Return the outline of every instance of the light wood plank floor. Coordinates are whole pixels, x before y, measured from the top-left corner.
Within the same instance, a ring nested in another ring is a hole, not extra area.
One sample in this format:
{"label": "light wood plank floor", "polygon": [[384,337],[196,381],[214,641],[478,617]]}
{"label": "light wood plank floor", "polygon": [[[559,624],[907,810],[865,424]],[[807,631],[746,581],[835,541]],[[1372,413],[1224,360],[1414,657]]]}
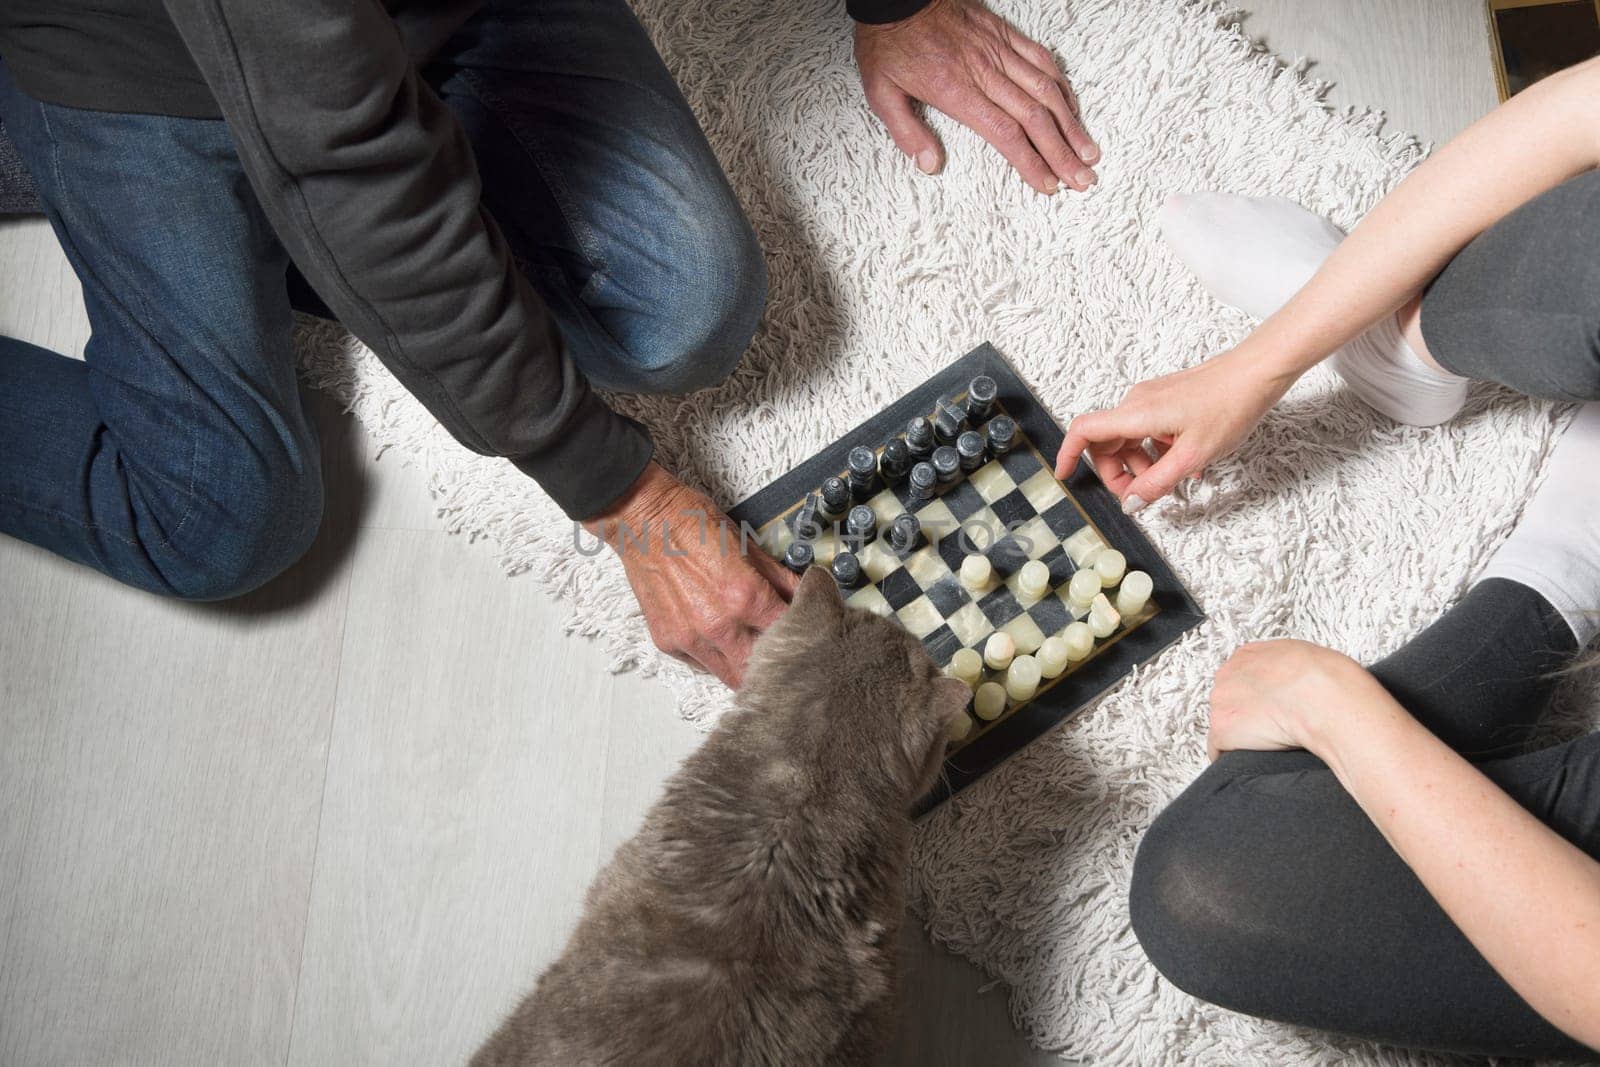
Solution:
{"label": "light wood plank floor", "polygon": [[[371,443],[325,401],[313,400],[325,444],[330,516],[311,555],[281,579],[235,605],[204,607],[168,603],[127,590],[20,543],[0,540],[0,1062],[8,1065],[425,1064],[459,1062],[563,942],[596,866],[633,828],[663,778],[698,741],[654,682],[608,675],[595,648],[560,636],[560,612],[524,580],[502,578],[488,552],[439,531],[417,472],[373,459]],[[1439,140],[1494,105],[1480,0],[1258,0],[1251,28],[1282,53],[1315,56],[1339,104],[1383,103],[1397,125]],[[906,935],[907,1007],[893,1063],[1022,1064],[1056,1062],[1028,1046],[1009,1024],[1003,991],[913,930]],[[88,335],[76,283],[42,222],[0,223],[0,332],[77,354]]]}

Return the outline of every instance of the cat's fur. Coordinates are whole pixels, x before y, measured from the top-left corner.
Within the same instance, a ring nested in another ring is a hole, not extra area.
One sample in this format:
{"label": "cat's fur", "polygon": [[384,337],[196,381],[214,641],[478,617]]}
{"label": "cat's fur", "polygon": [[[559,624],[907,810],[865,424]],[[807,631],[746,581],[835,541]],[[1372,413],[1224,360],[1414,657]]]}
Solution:
{"label": "cat's fur", "polygon": [[825,568],[812,568],[785,614],[756,644],[736,706],[672,778],[638,834],[623,845],[589,890],[585,913],[564,952],[472,1061],[472,1067],[612,1064],[789,1065],[869,1063],[892,1035],[904,870],[910,843],[909,805],[935,780],[945,750],[947,725],[971,695],[963,683],[943,677],[916,640],[891,621],[844,607]]}

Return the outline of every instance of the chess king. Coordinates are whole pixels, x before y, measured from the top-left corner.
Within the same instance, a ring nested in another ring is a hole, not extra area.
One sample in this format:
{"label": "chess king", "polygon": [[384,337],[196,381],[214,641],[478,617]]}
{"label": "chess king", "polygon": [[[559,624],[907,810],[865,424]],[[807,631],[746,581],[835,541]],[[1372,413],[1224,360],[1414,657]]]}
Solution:
{"label": "chess king", "polygon": [[[83,362],[0,336],[0,393],[19,416],[0,421],[0,530],[158,594],[194,599],[231,598],[265,583],[305,552],[322,522],[319,446],[296,389],[290,307],[336,318],[364,341],[457,439],[476,452],[509,460],[619,553],[655,641],[736,686],[754,637],[782,611],[793,577],[773,561],[732,554],[692,516],[719,510],[654,461],[649,429],[610,410],[595,391],[685,393],[719,382],[742,358],[766,299],[763,254],[689,106],[625,0],[506,0],[352,3],[347,0],[7,0],[0,16],[0,205],[45,210],[79,274],[94,333]],[[920,101],[974,128],[1041,194],[1089,188],[1099,153],[1079,122],[1074,94],[1050,53],[973,0],[848,0],[865,98],[909,163],[932,176],[943,168],[944,149],[915,109]]]}

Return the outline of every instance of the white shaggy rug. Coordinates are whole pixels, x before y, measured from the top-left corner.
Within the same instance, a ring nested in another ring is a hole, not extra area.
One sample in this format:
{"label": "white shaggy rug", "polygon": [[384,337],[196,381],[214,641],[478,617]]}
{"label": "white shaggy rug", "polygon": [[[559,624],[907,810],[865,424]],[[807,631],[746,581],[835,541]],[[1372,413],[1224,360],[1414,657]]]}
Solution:
{"label": "white shaggy rug", "polygon": [[[1105,157],[1100,186],[1087,196],[1036,197],[969,132],[936,118],[952,159],[947,174],[924,178],[894,149],[862,101],[837,0],[643,0],[641,12],[704,125],[764,243],[772,280],[770,307],[748,358],[723,387],[680,400],[618,400],[654,430],[664,462],[731,505],[981,340],[993,340],[1061,419],[1116,401],[1130,382],[1192,364],[1240,339],[1248,322],[1209,300],[1156,240],[1152,221],[1166,193],[1206,188],[1293,197],[1349,227],[1422,156],[1414,138],[1380,134],[1376,117],[1334,114],[1302,73],[1251,47],[1219,5],[1199,0],[1006,0],[1001,11],[1065,58]],[[1159,979],[1128,927],[1125,891],[1139,834],[1204,764],[1203,718],[1212,671],[1239,642],[1292,634],[1372,659],[1389,651],[1447,607],[1514,520],[1561,419],[1547,407],[1489,389],[1448,429],[1398,429],[1363,408],[1318,370],[1292,393],[1245,448],[1181,498],[1151,510],[1142,522],[1211,615],[1208,622],[1090,710],[948,806],[919,830],[913,897],[933,936],[1011,985],[1014,1020],[1037,1045],[1092,1062],[1397,1062],[1410,1057],[1245,1019],[1197,1003]],[[618,565],[578,554],[564,517],[508,464],[478,458],[455,444],[365,351],[325,324],[302,332],[308,379],[339,397],[386,447],[426,468],[446,526],[493,543],[510,573],[529,571],[571,605],[570,630],[605,641],[619,666],[662,672],[691,720],[708,725],[726,701],[713,685],[654,653]]]}

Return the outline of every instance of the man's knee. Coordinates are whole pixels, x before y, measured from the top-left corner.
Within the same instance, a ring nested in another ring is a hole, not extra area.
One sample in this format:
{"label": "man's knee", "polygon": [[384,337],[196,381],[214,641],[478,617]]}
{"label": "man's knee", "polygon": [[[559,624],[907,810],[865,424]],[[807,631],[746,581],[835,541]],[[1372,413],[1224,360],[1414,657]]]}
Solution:
{"label": "man's knee", "polygon": [[306,553],[318,532],[323,512],[323,484],[316,463],[297,471],[282,465],[257,462],[234,468],[227,478],[207,486],[197,486],[174,533],[155,554],[170,593],[185,600],[208,601],[228,599],[249,593],[285,571]]}
{"label": "man's knee", "polygon": [[630,320],[618,336],[629,357],[630,391],[683,395],[718,384],[735,370],[749,345],[766,304],[769,279],[759,242],[737,204],[729,197],[683,221],[662,253],[662,265],[655,278],[644,282],[644,299],[652,304],[650,313]]}

